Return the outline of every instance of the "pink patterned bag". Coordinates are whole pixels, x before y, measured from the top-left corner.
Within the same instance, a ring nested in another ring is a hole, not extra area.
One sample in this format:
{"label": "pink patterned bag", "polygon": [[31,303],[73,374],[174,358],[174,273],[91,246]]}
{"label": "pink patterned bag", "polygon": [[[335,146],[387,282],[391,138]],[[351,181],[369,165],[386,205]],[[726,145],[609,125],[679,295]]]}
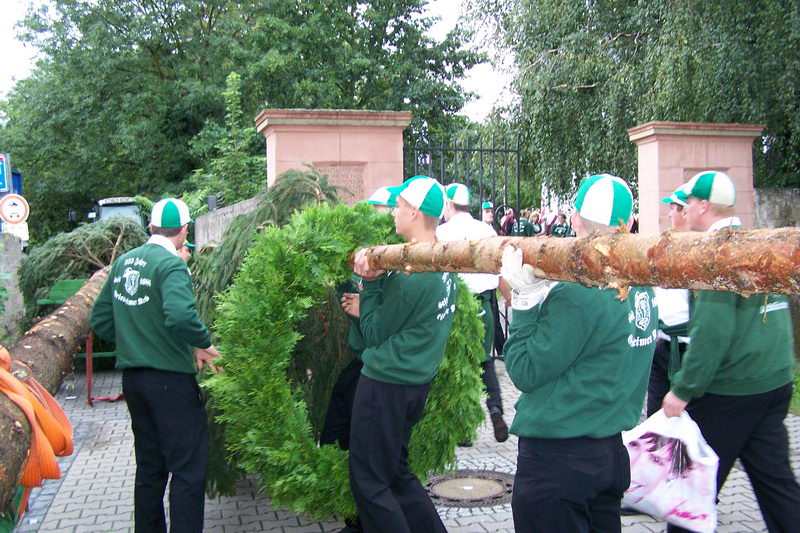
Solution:
{"label": "pink patterned bag", "polygon": [[667,418],[662,409],[635,428],[622,434],[631,461],[631,484],[623,498],[623,506],[632,508],[686,529],[703,533],[715,531],[717,523],[716,498],[716,481],[718,458],[713,449],[705,442],[699,428],[685,411],[680,417]]}

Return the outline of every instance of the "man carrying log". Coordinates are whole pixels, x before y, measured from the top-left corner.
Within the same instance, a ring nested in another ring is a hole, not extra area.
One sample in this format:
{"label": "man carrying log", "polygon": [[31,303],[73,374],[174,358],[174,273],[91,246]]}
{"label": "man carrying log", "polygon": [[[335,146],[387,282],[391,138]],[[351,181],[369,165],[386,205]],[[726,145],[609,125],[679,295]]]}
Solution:
{"label": "man carrying log", "polygon": [[[483,344],[486,357],[482,364],[483,369],[482,376],[487,397],[486,405],[492,422],[495,438],[499,443],[508,440],[508,429],[503,417],[503,408],[500,387],[497,379],[492,356],[495,333],[495,322],[491,303],[499,284],[499,276],[494,274],[468,273],[459,275],[470,290],[480,302],[481,308],[480,318],[484,326],[484,335]],[[489,225],[475,219],[470,215],[471,193],[467,186],[459,183],[453,183],[446,187],[447,200],[444,215],[446,222],[437,228],[436,237],[438,241],[473,240],[496,236],[495,230]]]}
{"label": "man carrying log", "polygon": [[[789,464],[787,432],[783,424],[792,396],[793,343],[789,305],[785,296],[757,294],[746,297],[723,291],[696,291],[693,298],[689,333],[691,340],[683,358],[681,368],[671,380],[671,390],[663,400],[666,416],[679,416],[685,409],[699,426],[705,439],[719,457],[717,491],[721,489],[736,459],[740,458],[751,481],[768,530],[772,532],[797,531],[800,526],[800,489]],[[736,194],[734,184],[725,173],[714,171],[697,173],[682,189],[690,228],[695,231],[712,231],[741,226],[734,209]],[[684,531],[670,525],[669,531]]]}
{"label": "man carrying log", "polygon": [[116,344],[117,368],[123,369],[123,390],[131,417],[137,467],[134,494],[135,532],[166,532],[163,498],[170,473],[170,532],[200,532],[203,528],[205,488],[208,450],[207,416],[195,376],[206,364],[214,371],[213,360],[220,355],[212,345],[209,332],[197,316],[190,275],[185,263],[177,254],[177,248],[185,242],[190,217],[187,205],[178,199],[163,199],[153,206],[149,240],[142,246],[124,254],[115,262],[93,308],[91,325],[97,335]]}
{"label": "man carrying log", "polygon": [[[408,446],[413,427],[421,418],[431,382],[443,358],[455,309],[455,277],[451,274],[438,272],[407,274],[397,271],[386,272],[371,268],[365,250],[359,250],[354,261],[354,273],[362,277],[364,285],[359,297],[359,323],[365,347],[362,353],[363,367],[355,395],[351,422],[349,468],[351,486],[364,533],[441,533],[446,531],[428,494],[408,467]],[[445,199],[443,188],[435,179],[417,176],[390,190],[396,195],[394,214],[396,232],[410,242],[434,242],[436,228],[443,212]]]}
{"label": "man carrying log", "polygon": [[[663,400],[670,388],[670,378],[678,370],[681,357],[689,343],[688,326],[690,309],[689,302],[690,295],[688,289],[654,287],[659,311],[659,322],[658,337],[651,369],[647,397],[646,413],[649,418],[661,408]],[[671,231],[689,231],[686,209],[687,205],[684,198],[678,197],[682,189],[678,189],[669,196],[662,199],[662,203],[668,204]]]}
{"label": "man carrying log", "polygon": [[[510,432],[520,436],[512,506],[515,529],[519,532],[544,531],[620,531],[620,501],[630,482],[629,458],[620,433],[637,425],[644,398],[655,341],[658,317],[651,288],[632,287],[621,302],[616,291],[566,282],[555,283],[537,278],[535,268],[522,262],[522,251],[510,245],[503,250],[501,274],[511,287],[514,318],[504,352],[507,371],[515,386],[522,391]],[[579,238],[595,233],[612,233],[631,220],[632,194],[623,179],[605,174],[592,176],[583,181],[578,191],[571,222]]]}

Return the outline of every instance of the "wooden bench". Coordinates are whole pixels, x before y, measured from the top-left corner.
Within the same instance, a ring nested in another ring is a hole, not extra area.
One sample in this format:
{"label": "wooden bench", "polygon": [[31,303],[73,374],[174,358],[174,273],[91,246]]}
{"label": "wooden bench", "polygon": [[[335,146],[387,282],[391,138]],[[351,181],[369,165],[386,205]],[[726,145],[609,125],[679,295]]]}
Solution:
{"label": "wooden bench", "polygon": [[78,292],[85,284],[89,280],[85,279],[64,279],[56,282],[49,290],[47,298],[38,299],[36,303],[41,306],[50,305],[61,305],[69,298]]}

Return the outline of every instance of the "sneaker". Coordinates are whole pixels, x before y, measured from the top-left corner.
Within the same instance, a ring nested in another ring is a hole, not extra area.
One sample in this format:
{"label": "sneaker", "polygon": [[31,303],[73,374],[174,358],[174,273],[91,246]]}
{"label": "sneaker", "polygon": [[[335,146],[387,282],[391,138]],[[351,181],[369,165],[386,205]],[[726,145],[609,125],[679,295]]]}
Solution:
{"label": "sneaker", "polygon": [[504,442],[509,438],[508,428],[502,416],[501,412],[498,411],[490,414],[494,430],[494,434],[497,442]]}

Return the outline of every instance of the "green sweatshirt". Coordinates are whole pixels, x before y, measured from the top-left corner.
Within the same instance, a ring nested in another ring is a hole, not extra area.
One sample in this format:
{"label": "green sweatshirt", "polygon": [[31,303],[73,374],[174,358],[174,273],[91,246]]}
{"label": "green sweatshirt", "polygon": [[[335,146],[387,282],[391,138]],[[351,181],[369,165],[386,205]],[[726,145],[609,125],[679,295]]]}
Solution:
{"label": "green sweatshirt", "polygon": [[366,347],[361,356],[364,363],[362,374],[372,379],[386,383],[416,385],[428,383],[434,376],[443,358],[455,310],[455,298],[456,286],[454,276],[448,273],[418,273],[407,275],[397,272],[390,272],[382,280],[364,281],[360,297],[360,330]]}
{"label": "green sweatshirt", "polygon": [[671,390],[681,399],[689,401],[706,393],[735,396],[764,393],[786,384],[793,380],[792,369],[794,364],[792,327],[788,300],[783,295],[755,295],[745,298],[732,293],[719,291],[697,291],[693,299],[689,330],[691,341],[683,357],[681,368],[672,378]]}
{"label": "green sweatshirt", "polygon": [[194,374],[196,369],[193,347],[208,348],[211,344],[210,334],[197,316],[190,275],[184,262],[160,245],[150,242],[121,256],[114,264],[108,278],[95,303],[91,318],[91,325],[97,336],[116,343],[117,369],[141,367]]}
{"label": "green sweatshirt", "polygon": [[586,287],[579,284],[562,282],[555,286],[542,304],[526,311],[514,311],[509,338],[504,347],[505,364],[510,378],[522,394],[516,405],[517,412],[510,431],[518,436],[540,438],[607,437],[633,427],[638,422],[646,390],[655,343],[658,318],[652,289],[632,287],[625,301],[617,300],[617,291]]}

